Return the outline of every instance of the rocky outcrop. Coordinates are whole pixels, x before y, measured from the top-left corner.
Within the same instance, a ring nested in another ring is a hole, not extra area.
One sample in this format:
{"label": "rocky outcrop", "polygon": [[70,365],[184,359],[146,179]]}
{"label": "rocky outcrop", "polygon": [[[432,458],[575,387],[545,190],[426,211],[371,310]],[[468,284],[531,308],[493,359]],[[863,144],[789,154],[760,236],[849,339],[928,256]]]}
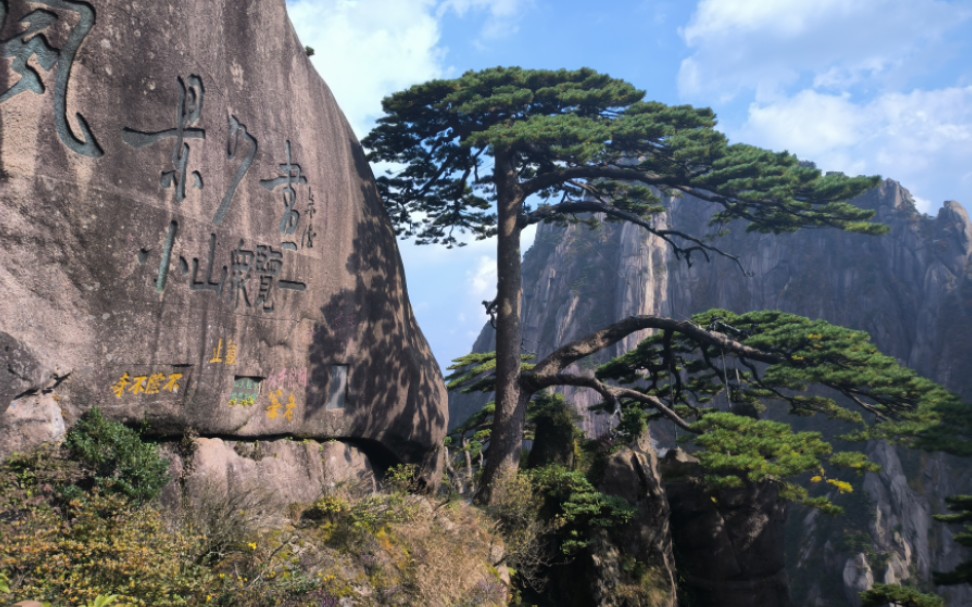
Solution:
{"label": "rocky outcrop", "polygon": [[613,450],[600,456],[594,485],[601,493],[622,499],[633,510],[631,519],[599,528],[592,528],[589,544],[583,551],[562,563],[548,566],[546,572],[549,578],[545,588],[542,603],[567,607],[595,605],[607,607],[675,607],[680,604],[670,526],[670,511],[658,469],[658,458],[648,439],[639,444]]}
{"label": "rocky outcrop", "polygon": [[[634,314],[657,314],[683,319],[708,308],[721,307],[737,312],[759,309],[779,309],[868,331],[881,349],[972,402],[972,223],[960,204],[948,201],[934,218],[918,213],[908,192],[890,179],[857,200],[859,205],[876,210],[878,220],[890,226],[890,233],[880,238],[821,229],[777,236],[746,233],[743,226],[732,226],[715,241],[721,249],[738,256],[742,269],[727,258],[676,260],[666,245],[635,226],[619,224],[539,226],[535,243],[524,259],[524,351],[541,355],[608,322]],[[946,527],[929,521],[929,514],[944,511],[943,496],[971,490],[962,465],[952,465],[942,456],[912,454],[875,445],[872,456],[885,467],[884,474],[867,477],[851,508],[855,528],[868,530],[866,542],[842,541],[829,519],[797,510],[790,516],[789,569],[795,603],[806,605],[854,605],[857,589],[843,583],[844,572],[865,555],[874,582],[894,582],[907,578],[929,579],[932,569],[950,569],[957,559]],[[694,234],[707,233],[711,210],[697,200],[668,200],[669,212],[659,218],[660,224]],[[593,435],[605,431],[612,420],[585,412],[599,397],[588,391],[568,389],[569,399],[584,416],[584,429]],[[451,406],[455,422],[481,403],[468,397],[454,398]],[[642,336],[633,336],[587,365],[592,366],[631,347]],[[955,604],[972,603],[972,595],[962,588],[943,590]],[[487,325],[474,347],[474,351],[491,351],[494,337]],[[868,579],[866,575],[848,574],[848,579]],[[672,438],[670,431],[659,436],[663,441]]]}
{"label": "rocky outcrop", "polygon": [[0,444],[5,453],[41,438],[55,438],[85,410],[96,405],[114,419],[147,425],[155,436],[178,436],[186,431],[226,439],[333,437],[375,442],[399,460],[420,463],[435,472],[446,422],[445,395],[440,373],[412,313],[395,242],[361,149],[328,89],[312,67],[287,17],[284,0],[20,1],[0,3],[0,38],[6,59],[0,63],[0,282],[0,436],[30,436]]}
{"label": "rocky outcrop", "polygon": [[[602,542],[602,550],[594,549],[596,572],[594,579],[596,605],[650,605],[654,607],[673,607],[678,604],[678,590],[675,574],[675,559],[672,551],[671,514],[659,472],[657,455],[647,439],[643,444],[620,449],[608,456],[594,485],[604,494],[619,497],[635,508],[635,513],[631,521],[614,534],[620,538],[612,546]],[[632,559],[639,564],[639,568],[631,568]],[[628,591],[631,586],[639,589],[636,593]]]}
{"label": "rocky outcrop", "polygon": [[687,604],[700,607],[789,607],[793,604],[790,599],[785,567],[784,536],[788,504],[780,498],[779,487],[772,484],[753,485],[739,489],[708,490],[701,482],[702,473],[696,459],[678,449],[668,450],[659,467],[670,507],[670,524],[678,573]]}
{"label": "rocky outcrop", "polygon": [[285,517],[290,504],[311,504],[323,495],[344,494],[366,494],[377,489],[375,471],[367,455],[359,449],[338,441],[320,443],[311,440],[295,441],[286,439],[274,440],[236,441],[206,438],[197,438],[167,447],[165,455],[170,462],[170,470],[176,481],[166,487],[163,499],[170,507],[177,510],[187,503],[196,513],[216,513],[229,508],[265,517],[271,526],[275,518]]}

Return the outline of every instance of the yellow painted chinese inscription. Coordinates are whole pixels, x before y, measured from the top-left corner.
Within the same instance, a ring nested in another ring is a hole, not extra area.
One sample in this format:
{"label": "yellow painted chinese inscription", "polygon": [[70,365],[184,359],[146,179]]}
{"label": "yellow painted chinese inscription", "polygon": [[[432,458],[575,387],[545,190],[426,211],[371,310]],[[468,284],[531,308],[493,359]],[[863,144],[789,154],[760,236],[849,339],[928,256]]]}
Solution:
{"label": "yellow painted chinese inscription", "polygon": [[164,373],[158,372],[147,375],[133,376],[126,372],[112,385],[110,389],[117,399],[121,399],[127,394],[138,396],[145,395],[156,395],[164,392],[175,394],[181,390],[180,382],[185,376],[181,373]]}
{"label": "yellow painted chinese inscription", "polygon": [[173,373],[168,376],[167,382],[162,389],[164,391],[173,393],[177,393],[180,391],[180,387],[179,383],[183,378],[183,374],[179,373]]}
{"label": "yellow painted chinese inscription", "polygon": [[152,395],[159,394],[161,390],[162,382],[166,379],[166,375],[162,373],[155,373],[149,376],[145,388],[145,394]]}
{"label": "yellow painted chinese inscription", "polygon": [[129,392],[133,394],[138,395],[143,394],[145,391],[146,384],[148,380],[148,376],[137,376],[131,379],[131,384],[129,387]]}
{"label": "yellow painted chinese inscription", "polygon": [[270,404],[267,410],[267,418],[271,420],[275,420],[280,416],[282,405],[279,400],[283,394],[283,390],[277,390],[269,393]]}
{"label": "yellow painted chinese inscription", "polygon": [[209,361],[210,364],[223,364],[233,366],[238,363],[239,346],[234,340],[227,340],[225,344],[225,355],[224,352],[224,341],[221,337],[213,351],[213,355]]}
{"label": "yellow painted chinese inscription", "polygon": [[216,348],[213,356],[209,361],[210,364],[219,364],[223,363],[222,353],[223,349],[223,341],[224,340],[220,339]]}
{"label": "yellow painted chinese inscription", "polygon": [[281,388],[268,393],[270,403],[266,411],[267,419],[273,421],[282,417],[288,422],[294,423],[298,406],[295,394],[291,392],[287,395],[286,406],[283,401],[285,393]]}
{"label": "yellow painted chinese inscription", "polygon": [[118,399],[122,398],[130,382],[130,375],[126,372],[111,388],[114,393]]}

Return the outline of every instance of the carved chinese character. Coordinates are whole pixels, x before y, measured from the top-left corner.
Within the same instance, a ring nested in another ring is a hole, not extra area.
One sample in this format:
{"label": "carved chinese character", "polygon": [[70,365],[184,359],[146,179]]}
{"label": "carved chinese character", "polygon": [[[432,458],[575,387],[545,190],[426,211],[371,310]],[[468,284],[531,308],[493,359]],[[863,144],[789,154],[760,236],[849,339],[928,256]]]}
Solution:
{"label": "carved chinese character", "polygon": [[227,344],[227,351],[225,360],[225,364],[233,366],[237,364],[238,360],[238,344],[231,340]]}
{"label": "carved chinese character", "polygon": [[250,277],[255,255],[253,251],[243,249],[243,241],[241,240],[239,246],[231,252],[230,279],[231,292],[233,293],[233,304],[234,308],[238,307],[241,298],[247,307],[251,306],[246,289],[248,281]]}
{"label": "carved chinese character", "polygon": [[127,390],[132,394],[139,395],[145,393],[148,379],[148,376],[138,376],[131,379],[131,384]]}
{"label": "carved chinese character", "polygon": [[[67,108],[67,91],[75,56],[85,38],[94,26],[95,12],[87,3],[70,0],[31,0],[31,4],[46,7],[33,10],[22,17],[20,23],[25,29],[11,38],[0,41],[0,59],[12,59],[11,67],[15,78],[0,77],[0,83],[5,83],[9,88],[0,91],[0,105],[25,91],[44,95],[45,88],[37,68],[47,72],[57,69],[54,86],[55,129],[61,142],[78,154],[93,157],[101,157],[103,152],[84,117],[79,113],[75,114],[79,137],[68,123]],[[51,45],[51,41],[59,23],[65,21],[57,11],[74,14],[77,18],[77,25],[71,26],[69,35],[60,48]],[[7,16],[7,2],[0,2],[0,29],[5,24]]]}
{"label": "carved chinese character", "polygon": [[246,125],[242,124],[235,116],[229,115],[229,129],[227,145],[227,155],[230,160],[236,159],[243,146],[243,142],[247,142],[249,150],[234,176],[232,183],[225,194],[213,219],[214,225],[220,225],[224,220],[230,209],[236,190],[253,163],[258,150],[258,143],[256,138],[247,131]]}
{"label": "carved chinese character", "polygon": [[315,200],[313,195],[313,191],[309,189],[309,200],[307,208],[305,225],[301,239],[300,245],[304,248],[313,248],[317,233],[314,229],[313,218],[316,213],[315,204]]}
{"label": "carved chinese character", "polygon": [[[300,213],[297,209],[298,199],[296,185],[307,185],[307,178],[303,176],[301,166],[293,161],[292,146],[288,139],[286,145],[286,162],[279,165],[279,177],[260,181],[260,185],[267,190],[272,192],[283,187],[282,197],[284,204],[284,214],[279,225],[281,234],[285,237],[295,235],[300,221]],[[286,249],[297,250],[297,242],[289,240],[284,240],[281,245]]]}
{"label": "carved chinese character", "polygon": [[162,382],[166,379],[166,375],[162,373],[155,373],[150,375],[145,387],[145,394],[150,395],[159,394],[161,390]]}
{"label": "carved chinese character", "polygon": [[259,290],[256,301],[257,306],[262,306],[264,312],[270,312],[274,310],[273,291],[276,277],[280,274],[283,263],[283,255],[281,251],[276,251],[271,247],[264,245],[257,245],[254,268],[258,274],[260,279]]}
{"label": "carved chinese character", "polygon": [[218,344],[214,352],[213,357],[209,361],[210,364],[221,364],[223,361],[222,353],[223,351],[223,340],[220,338]]}
{"label": "carved chinese character", "polygon": [[269,393],[270,404],[267,410],[267,418],[271,420],[275,420],[280,416],[283,406],[279,399],[283,396],[283,390],[277,390]]}
{"label": "carved chinese character", "polygon": [[[182,203],[186,197],[186,184],[189,174],[190,147],[186,140],[193,139],[205,140],[206,136],[205,130],[197,127],[201,121],[205,91],[201,78],[196,75],[189,75],[188,82],[179,77],[180,99],[175,127],[155,132],[144,132],[129,128],[123,129],[122,139],[129,145],[138,149],[166,140],[174,140],[171,155],[171,169],[162,171],[160,182],[163,188],[174,187],[176,203]],[[191,176],[197,189],[202,189],[203,185],[202,175],[197,171],[192,171]]]}
{"label": "carved chinese character", "polygon": [[222,266],[221,271],[221,275],[218,281],[213,281],[213,271],[215,266],[216,234],[211,234],[208,261],[208,268],[206,274],[205,281],[199,280],[199,258],[193,258],[192,271],[192,275],[190,285],[190,289],[195,291],[202,290],[208,290],[215,291],[221,298],[223,290],[223,284],[226,278],[228,270],[226,266]]}
{"label": "carved chinese character", "polygon": [[289,422],[293,422],[295,414],[297,407],[295,396],[292,392],[289,396],[284,416]]}

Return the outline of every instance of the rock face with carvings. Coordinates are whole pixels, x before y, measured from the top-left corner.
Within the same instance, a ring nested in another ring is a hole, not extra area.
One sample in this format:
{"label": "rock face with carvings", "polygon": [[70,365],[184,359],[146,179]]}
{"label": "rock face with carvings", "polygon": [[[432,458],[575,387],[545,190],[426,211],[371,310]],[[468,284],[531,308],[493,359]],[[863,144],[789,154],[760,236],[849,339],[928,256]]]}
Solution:
{"label": "rock face with carvings", "polygon": [[84,410],[97,405],[113,419],[144,423],[158,436],[177,436],[186,431],[228,440],[298,437],[351,439],[394,460],[420,463],[435,471],[448,414],[442,377],[410,309],[397,246],[360,147],[326,85],[312,67],[288,19],[284,0],[89,0],[14,0],[0,3],[0,362],[0,454],[60,435]]}

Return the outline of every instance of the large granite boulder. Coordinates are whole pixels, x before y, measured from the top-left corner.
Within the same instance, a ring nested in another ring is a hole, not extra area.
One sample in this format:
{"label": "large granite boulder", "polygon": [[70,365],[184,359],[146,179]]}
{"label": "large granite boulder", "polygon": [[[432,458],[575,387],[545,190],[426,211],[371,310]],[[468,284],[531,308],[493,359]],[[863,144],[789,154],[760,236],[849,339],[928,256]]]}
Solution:
{"label": "large granite boulder", "polygon": [[[287,17],[284,0],[90,0],[13,0],[0,2],[0,370],[0,434],[55,438],[85,410],[97,405],[112,419],[144,423],[158,436],[178,436],[188,429],[201,435],[236,440],[291,436],[351,438],[397,459],[437,468],[447,414],[442,377],[409,307],[399,255],[363,153],[328,88],[314,70]],[[25,447],[20,439],[5,441],[6,449]]]}

